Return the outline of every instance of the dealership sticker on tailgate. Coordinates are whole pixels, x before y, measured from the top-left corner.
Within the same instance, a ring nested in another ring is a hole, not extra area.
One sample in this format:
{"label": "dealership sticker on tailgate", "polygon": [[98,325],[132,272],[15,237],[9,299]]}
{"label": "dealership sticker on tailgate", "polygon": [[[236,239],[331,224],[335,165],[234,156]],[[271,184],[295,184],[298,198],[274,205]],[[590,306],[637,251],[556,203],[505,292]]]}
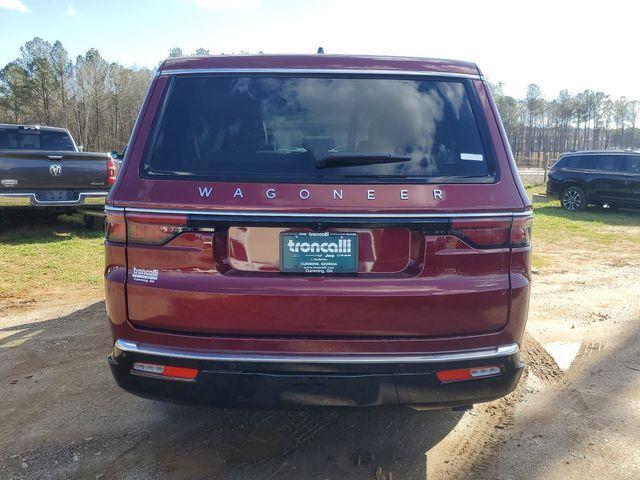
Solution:
{"label": "dealership sticker on tailgate", "polygon": [[132,280],[133,280],[145,283],[154,283],[157,281],[159,272],[158,269],[141,269],[133,266],[131,273]]}
{"label": "dealership sticker on tailgate", "polygon": [[303,232],[282,232],[280,236],[280,271],[285,272],[316,273],[328,274],[333,273],[356,273],[358,268],[358,233]]}

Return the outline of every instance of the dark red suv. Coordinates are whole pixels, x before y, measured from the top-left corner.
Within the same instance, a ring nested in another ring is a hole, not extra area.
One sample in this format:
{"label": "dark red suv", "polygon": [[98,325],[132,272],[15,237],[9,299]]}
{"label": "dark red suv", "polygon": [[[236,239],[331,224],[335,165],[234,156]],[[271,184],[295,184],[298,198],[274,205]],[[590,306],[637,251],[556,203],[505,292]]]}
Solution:
{"label": "dark red suv", "polygon": [[502,125],[485,81],[475,64],[455,61],[389,57],[260,55],[180,58],[164,61],[153,81],[136,125],[121,173],[108,198],[105,270],[107,309],[115,345],[109,361],[118,385],[133,393],[150,398],[238,407],[288,407],[302,405],[350,405],[410,404],[438,408],[468,405],[501,397],[515,388],[523,368],[519,352],[529,302],[531,207],[516,170]]}

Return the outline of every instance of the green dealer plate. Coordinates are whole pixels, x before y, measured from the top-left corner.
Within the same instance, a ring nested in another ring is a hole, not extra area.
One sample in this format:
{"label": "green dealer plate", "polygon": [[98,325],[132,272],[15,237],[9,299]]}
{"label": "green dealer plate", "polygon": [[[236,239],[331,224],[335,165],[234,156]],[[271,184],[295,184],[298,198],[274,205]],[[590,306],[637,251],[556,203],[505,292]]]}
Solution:
{"label": "green dealer plate", "polygon": [[337,273],[355,273],[358,269],[358,238],[357,233],[302,232],[282,232],[280,236],[280,271],[285,272],[330,274]]}

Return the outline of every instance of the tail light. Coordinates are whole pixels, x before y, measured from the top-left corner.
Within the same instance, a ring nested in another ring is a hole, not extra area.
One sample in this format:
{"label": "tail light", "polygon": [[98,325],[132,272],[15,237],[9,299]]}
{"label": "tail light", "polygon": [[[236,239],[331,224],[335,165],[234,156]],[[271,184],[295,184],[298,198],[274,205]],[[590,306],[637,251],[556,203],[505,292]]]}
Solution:
{"label": "tail light", "polygon": [[161,245],[166,243],[187,229],[187,217],[184,215],[159,215],[137,214],[127,214],[126,218],[127,228],[127,243],[132,244]]}
{"label": "tail light", "polygon": [[115,182],[117,175],[117,166],[115,160],[111,157],[109,157],[107,161],[107,186],[113,186]]}
{"label": "tail light", "polygon": [[511,226],[510,243],[512,248],[522,247],[526,247],[531,244],[532,222],[532,216],[527,217],[515,217]]}
{"label": "tail light", "polygon": [[108,212],[105,223],[106,233],[105,231],[106,240],[112,242],[125,242],[130,244],[163,245],[187,229],[187,219],[185,215],[158,215],[136,214],[127,214],[116,212]]}
{"label": "tail light", "polygon": [[532,217],[516,217],[512,219],[462,219],[453,221],[450,228],[449,233],[462,239],[472,247],[482,249],[517,247],[524,247],[530,245],[531,237],[531,229]]}
{"label": "tail light", "polygon": [[119,242],[123,243],[126,242],[126,225],[124,213],[114,212],[108,211],[106,216],[105,225],[105,237],[107,241],[114,242]]}

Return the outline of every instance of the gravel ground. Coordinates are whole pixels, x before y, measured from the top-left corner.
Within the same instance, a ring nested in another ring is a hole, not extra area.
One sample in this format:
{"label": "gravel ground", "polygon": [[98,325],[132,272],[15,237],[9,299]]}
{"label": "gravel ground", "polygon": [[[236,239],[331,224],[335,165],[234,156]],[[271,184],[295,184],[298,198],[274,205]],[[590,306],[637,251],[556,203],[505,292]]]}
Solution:
{"label": "gravel ground", "polygon": [[0,478],[164,479],[171,478],[262,479],[386,479],[463,478],[569,479],[574,478],[640,478],[640,295],[638,262],[619,262],[617,257],[571,259],[560,253],[564,262],[574,262],[570,270],[559,269],[537,275],[524,353],[528,367],[517,391],[502,400],[478,406],[470,412],[421,412],[403,408],[316,410],[292,412],[244,411],[180,407],[138,399],[119,390],[112,381],[105,359],[111,343],[101,299],[57,300],[55,305],[1,314],[0,325]]}

